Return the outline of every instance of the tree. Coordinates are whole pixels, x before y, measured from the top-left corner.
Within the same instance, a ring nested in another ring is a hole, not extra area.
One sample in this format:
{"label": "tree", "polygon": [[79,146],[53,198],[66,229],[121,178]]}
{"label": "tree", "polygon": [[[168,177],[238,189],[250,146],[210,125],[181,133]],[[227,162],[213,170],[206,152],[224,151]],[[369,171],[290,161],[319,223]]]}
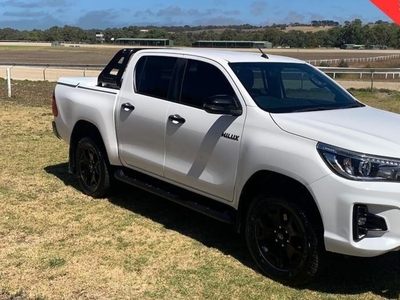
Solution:
{"label": "tree", "polygon": [[44,33],[45,41],[51,41],[49,42],[56,41],[63,41],[63,35],[62,30],[61,28],[57,26],[54,26],[46,30],[45,31]]}
{"label": "tree", "polygon": [[164,30],[166,29],[158,28],[153,28],[146,32],[145,34],[145,38],[154,38],[159,39],[166,38],[167,34],[168,33]]}
{"label": "tree", "polygon": [[220,40],[227,41],[233,41],[238,40],[238,32],[235,30],[231,29],[227,29],[223,31],[220,36]]}
{"label": "tree", "polygon": [[271,42],[274,46],[283,46],[284,44],[284,37],[285,33],[282,31],[276,28],[272,28],[272,27],[264,30],[264,32],[262,40]]}
{"label": "tree", "polygon": [[361,44],[364,42],[362,34],[362,21],[359,19],[355,20],[349,24],[343,27],[342,31],[342,35],[343,43],[350,44]]}

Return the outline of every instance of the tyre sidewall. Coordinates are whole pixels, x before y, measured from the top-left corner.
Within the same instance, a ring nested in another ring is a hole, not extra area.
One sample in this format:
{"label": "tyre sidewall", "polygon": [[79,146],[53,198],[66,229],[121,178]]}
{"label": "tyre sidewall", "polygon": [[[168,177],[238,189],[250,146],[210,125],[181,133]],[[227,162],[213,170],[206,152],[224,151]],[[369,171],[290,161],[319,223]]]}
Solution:
{"label": "tyre sidewall", "polygon": [[[79,184],[84,193],[95,198],[99,198],[103,197],[107,194],[110,184],[109,174],[108,170],[107,165],[102,152],[99,148],[96,143],[93,139],[89,137],[85,137],[79,141],[76,150],[76,173]],[[97,156],[99,161],[100,172],[100,176],[98,184],[93,188],[88,186],[81,177],[82,170],[80,165],[79,160],[83,151],[89,147],[93,149]]]}
{"label": "tyre sidewall", "polygon": [[[253,201],[249,208],[246,220],[246,231],[245,231],[247,246],[253,258],[263,273],[274,280],[291,285],[296,285],[303,284],[311,280],[317,274],[319,262],[321,255],[321,249],[320,249],[316,233],[306,214],[294,204],[281,197],[258,196]],[[306,249],[297,268],[286,270],[276,268],[267,261],[261,252],[255,237],[255,228],[256,224],[254,220],[259,213],[263,205],[279,205],[288,209],[292,212],[293,216],[298,220],[302,231],[306,239]]]}

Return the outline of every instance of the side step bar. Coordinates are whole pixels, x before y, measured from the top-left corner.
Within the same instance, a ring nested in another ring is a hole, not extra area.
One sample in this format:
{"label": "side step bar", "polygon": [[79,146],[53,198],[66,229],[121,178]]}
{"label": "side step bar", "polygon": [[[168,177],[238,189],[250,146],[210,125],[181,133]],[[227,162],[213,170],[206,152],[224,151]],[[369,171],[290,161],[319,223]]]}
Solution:
{"label": "side step bar", "polygon": [[[235,219],[230,212],[229,209],[223,209],[222,204],[219,208],[212,208],[210,204],[210,206],[204,205],[200,203],[202,197],[195,194],[193,194],[195,199],[200,201],[198,202],[184,200],[179,194],[172,193],[167,190],[130,176],[127,176],[123,170],[117,170],[114,174],[115,178],[123,182],[144,190],[151,193],[186,207],[201,213],[215,219],[225,223],[231,224],[235,224]],[[189,191],[184,194],[190,193]],[[163,185],[169,185],[164,183]]]}

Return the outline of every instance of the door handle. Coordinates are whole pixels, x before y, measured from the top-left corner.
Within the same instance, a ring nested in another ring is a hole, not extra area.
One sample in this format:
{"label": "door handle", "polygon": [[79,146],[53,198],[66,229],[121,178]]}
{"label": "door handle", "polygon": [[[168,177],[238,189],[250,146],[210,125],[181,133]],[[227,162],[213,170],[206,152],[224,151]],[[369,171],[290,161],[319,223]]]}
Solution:
{"label": "door handle", "polygon": [[175,115],[171,115],[168,117],[170,121],[171,120],[174,124],[178,124],[178,123],[182,124],[186,122],[186,120],[184,118],[177,114],[173,114]]}
{"label": "door handle", "polygon": [[135,108],[132,104],[128,103],[124,103],[121,105],[124,110],[127,111],[133,111]]}

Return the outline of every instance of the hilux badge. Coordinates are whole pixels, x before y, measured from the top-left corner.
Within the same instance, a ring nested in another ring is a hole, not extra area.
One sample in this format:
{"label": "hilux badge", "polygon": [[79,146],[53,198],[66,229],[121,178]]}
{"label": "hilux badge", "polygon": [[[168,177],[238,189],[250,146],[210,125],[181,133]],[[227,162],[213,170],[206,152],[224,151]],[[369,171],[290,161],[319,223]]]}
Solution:
{"label": "hilux badge", "polygon": [[237,135],[236,135],[224,132],[221,136],[225,138],[237,141],[239,141],[239,137],[241,136]]}

